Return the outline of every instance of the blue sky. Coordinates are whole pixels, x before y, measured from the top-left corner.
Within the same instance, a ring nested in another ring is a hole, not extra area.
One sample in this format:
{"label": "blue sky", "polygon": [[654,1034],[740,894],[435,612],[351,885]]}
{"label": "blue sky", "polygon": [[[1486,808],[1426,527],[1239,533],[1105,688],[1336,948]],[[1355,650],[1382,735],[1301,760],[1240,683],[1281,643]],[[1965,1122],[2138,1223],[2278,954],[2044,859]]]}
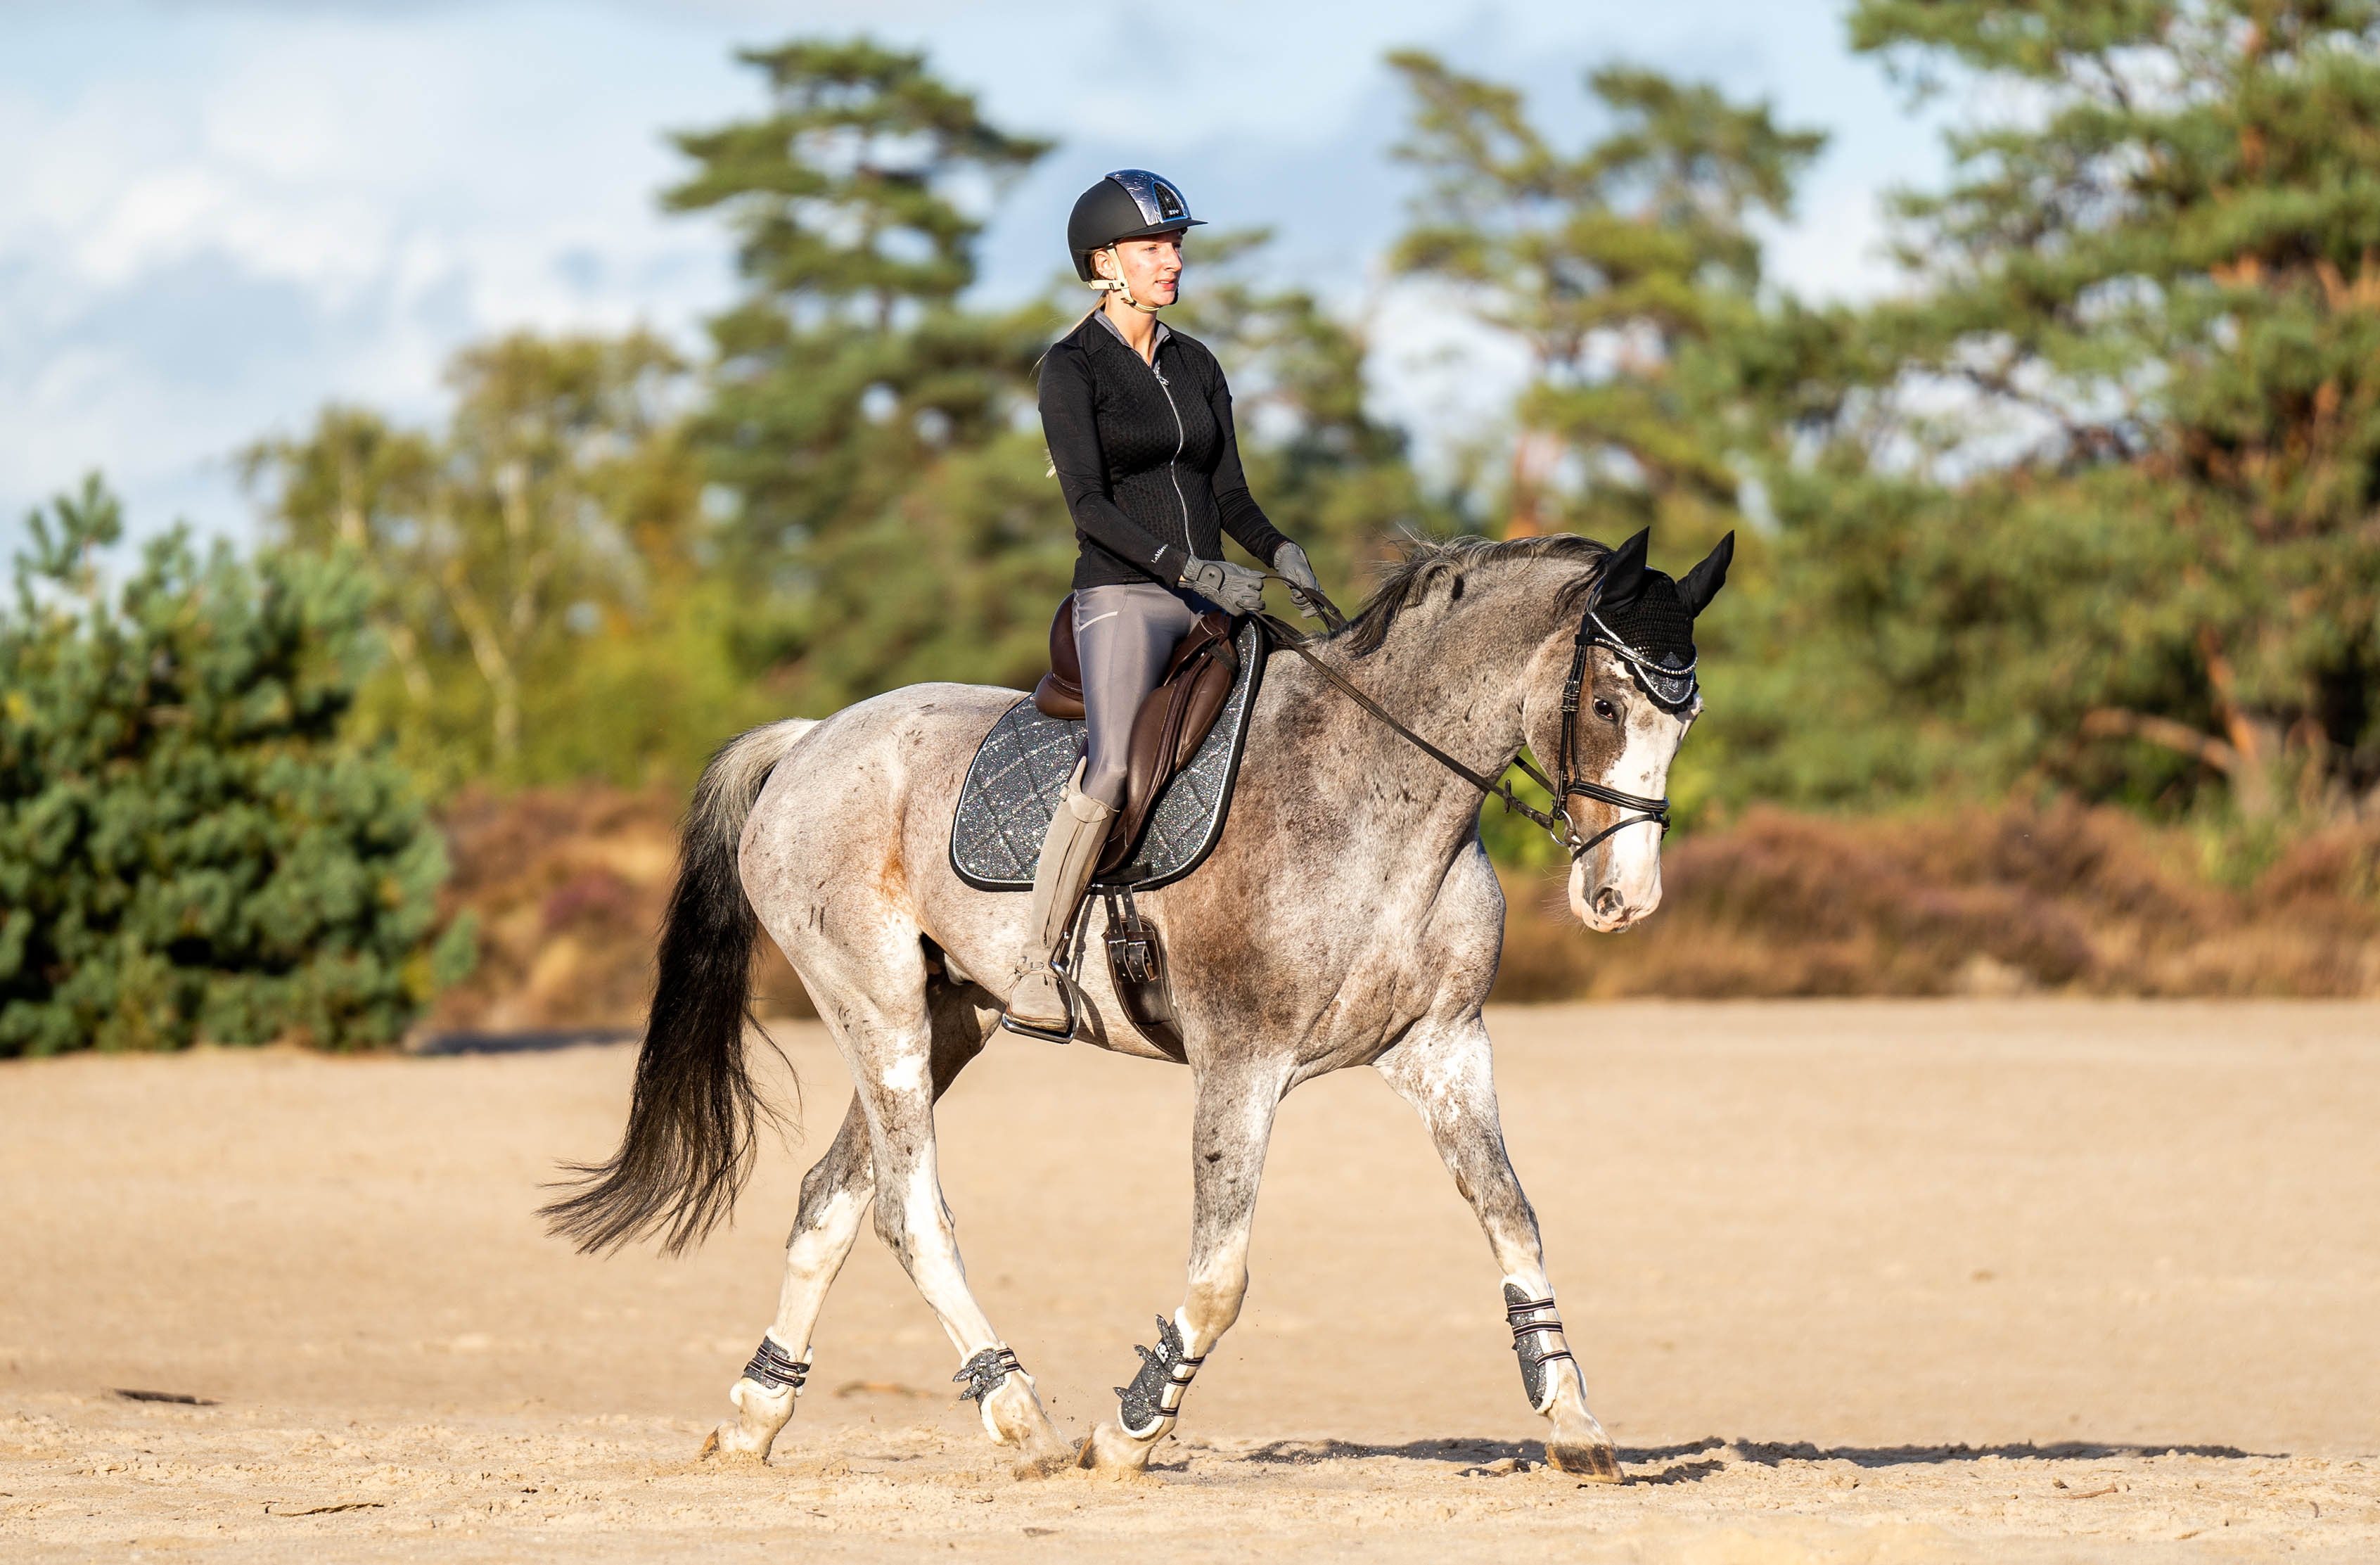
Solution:
{"label": "blue sky", "polygon": [[759,106],[755,77],[731,51],[805,33],[855,33],[920,47],[1003,123],[1062,143],[1003,207],[985,244],[983,292],[1007,297],[1039,290],[1063,263],[1057,237],[1074,194],[1110,166],[1155,166],[1179,180],[1204,216],[1279,230],[1271,264],[1375,324],[1374,398],[1435,446],[1465,435],[1496,399],[1510,366],[1427,301],[1383,288],[1370,261],[1401,224],[1410,177],[1385,158],[1402,113],[1382,54],[1410,44],[1526,89],[1543,121],[1576,137],[1590,130],[1578,79],[1595,63],[1627,58],[1773,100],[1787,121],[1829,130],[1833,144],[1771,251],[1771,275],[1806,293],[1858,296],[1890,283],[1875,252],[1881,189],[1940,177],[1938,137],[1909,115],[1876,62],[1849,55],[1831,0],[1436,4],[1208,0],[1192,6],[885,0],[868,5],[745,1],[85,0],[0,6],[0,534],[38,500],[101,467],[128,496],[137,531],[184,515],[207,531],[244,535],[249,515],[227,455],[261,433],[298,429],[325,399],[361,401],[423,421],[441,412],[440,366],[458,344],[514,326],[616,328],[641,321],[697,345],[701,318],[733,293],[729,249],[714,223],[660,214],[652,196],[678,169],[662,132],[716,123]]}

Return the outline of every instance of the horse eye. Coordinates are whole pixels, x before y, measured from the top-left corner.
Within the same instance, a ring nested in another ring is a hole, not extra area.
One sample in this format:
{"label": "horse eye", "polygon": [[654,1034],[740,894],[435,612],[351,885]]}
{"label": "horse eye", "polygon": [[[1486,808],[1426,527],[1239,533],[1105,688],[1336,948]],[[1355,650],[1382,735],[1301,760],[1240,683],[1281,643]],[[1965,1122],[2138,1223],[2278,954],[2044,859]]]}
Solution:
{"label": "horse eye", "polygon": [[1597,716],[1608,722],[1617,722],[1617,712],[1612,704],[1606,698],[1597,698],[1593,703],[1593,710]]}

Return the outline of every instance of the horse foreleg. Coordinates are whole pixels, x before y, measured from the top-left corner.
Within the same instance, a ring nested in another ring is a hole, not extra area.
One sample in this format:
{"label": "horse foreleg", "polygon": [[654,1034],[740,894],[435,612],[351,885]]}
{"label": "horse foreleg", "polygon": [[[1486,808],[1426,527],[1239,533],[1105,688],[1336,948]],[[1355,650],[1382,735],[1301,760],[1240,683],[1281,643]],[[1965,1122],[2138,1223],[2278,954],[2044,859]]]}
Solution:
{"label": "horse foreleg", "polygon": [[1545,1271],[1539,1226],[1508,1159],[1495,1093],[1489,1039],[1476,1016],[1459,1025],[1434,1031],[1417,1028],[1376,1063],[1386,1081],[1419,1112],[1462,1195],[1471,1203],[1502,1273],[1504,1302],[1524,1386],[1534,1411],[1549,1420],[1546,1457],[1553,1467],[1594,1480],[1617,1483],[1621,1476],[1615,1448],[1586,1405],[1583,1377],[1555,1313],[1553,1290]]}
{"label": "horse foreleg", "polygon": [[786,1265],[776,1315],[754,1357],[729,1393],[739,1417],[716,1427],[701,1452],[765,1460],[776,1437],[793,1416],[801,1384],[809,1368],[811,1335],[828,1292],[849,1254],[875,1188],[867,1120],[855,1096],[833,1145],[804,1178],[799,1212],[787,1242]]}
{"label": "horse foreleg", "polygon": [[1158,1318],[1158,1345],[1138,1350],[1142,1362],[1130,1385],[1119,1388],[1119,1417],[1100,1423],[1082,1445],[1077,1464],[1087,1469],[1124,1472],[1144,1470],[1155,1447],[1173,1429],[1186,1390],[1207,1355],[1236,1320],[1249,1285],[1246,1258],[1261,1172],[1282,1085],[1269,1073],[1210,1069],[1199,1075],[1192,1140],[1195,1185],[1192,1252],[1184,1299],[1171,1319]]}

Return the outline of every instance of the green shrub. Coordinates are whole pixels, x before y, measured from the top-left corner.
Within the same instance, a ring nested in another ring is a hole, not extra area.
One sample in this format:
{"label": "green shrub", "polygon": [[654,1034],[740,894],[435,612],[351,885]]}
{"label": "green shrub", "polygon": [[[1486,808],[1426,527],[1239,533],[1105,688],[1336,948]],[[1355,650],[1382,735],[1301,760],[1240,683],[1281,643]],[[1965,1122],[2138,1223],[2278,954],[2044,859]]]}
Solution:
{"label": "green shrub", "polygon": [[137,569],[110,601],[92,557],[121,536],[120,506],[96,479],[29,519],[32,549],[15,557],[15,605],[0,613],[0,1056],[264,1041],[289,1035],[334,1049],[393,1041],[437,991],[469,970],[475,936],[468,919],[438,928],[434,898],[448,870],[443,843],[404,771],[383,758],[341,746],[338,730],[363,668],[370,589],[340,561],[269,552],[246,564],[219,543],[202,559],[181,527],[146,544]]}

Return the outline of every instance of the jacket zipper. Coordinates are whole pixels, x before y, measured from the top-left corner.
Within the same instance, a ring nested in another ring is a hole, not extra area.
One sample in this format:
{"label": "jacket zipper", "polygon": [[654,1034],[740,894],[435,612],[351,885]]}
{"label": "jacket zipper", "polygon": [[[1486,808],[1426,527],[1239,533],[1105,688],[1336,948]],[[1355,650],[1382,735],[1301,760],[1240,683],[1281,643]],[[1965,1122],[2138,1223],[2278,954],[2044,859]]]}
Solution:
{"label": "jacket zipper", "polygon": [[1177,447],[1172,458],[1169,460],[1169,476],[1175,490],[1184,525],[1184,554],[1196,560],[1188,530],[1189,520],[1186,501],[1179,482],[1178,460],[1186,443],[1186,430],[1171,392],[1170,382],[1158,366],[1154,352],[1147,362],[1165,395],[1177,425]]}

